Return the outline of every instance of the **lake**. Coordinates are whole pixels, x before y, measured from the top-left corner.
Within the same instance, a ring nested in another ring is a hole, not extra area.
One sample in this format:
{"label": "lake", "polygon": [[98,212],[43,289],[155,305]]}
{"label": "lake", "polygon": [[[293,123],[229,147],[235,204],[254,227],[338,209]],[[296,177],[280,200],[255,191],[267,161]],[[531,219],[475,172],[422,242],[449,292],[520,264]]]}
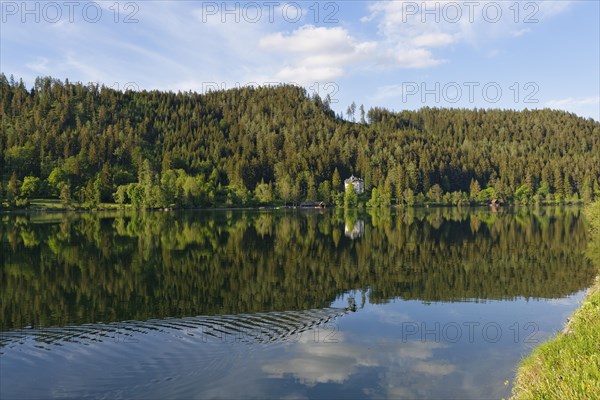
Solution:
{"label": "lake", "polygon": [[592,282],[596,270],[585,257],[586,225],[580,209],[543,207],[498,210],[444,208],[370,211],[318,210],[284,210],[56,213],[0,215],[1,260],[0,265],[0,397],[5,398],[391,398],[499,398],[509,396],[518,361],[561,328]]}

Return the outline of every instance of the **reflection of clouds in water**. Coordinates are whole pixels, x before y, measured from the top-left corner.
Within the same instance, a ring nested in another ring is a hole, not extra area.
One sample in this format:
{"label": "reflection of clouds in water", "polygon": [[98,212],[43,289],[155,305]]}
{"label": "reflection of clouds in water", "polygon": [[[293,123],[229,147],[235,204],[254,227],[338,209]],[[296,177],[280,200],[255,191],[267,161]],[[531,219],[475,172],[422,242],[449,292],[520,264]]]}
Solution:
{"label": "reflection of clouds in water", "polygon": [[410,341],[402,342],[398,341],[399,345],[395,352],[395,356],[399,359],[407,359],[405,358],[423,360],[433,357],[433,350],[447,347],[441,343],[436,342],[414,341]]}
{"label": "reflection of clouds in water", "polygon": [[447,348],[445,344],[435,342],[415,341],[395,341],[382,345],[382,354],[387,354],[387,361],[383,364],[388,366],[382,373],[380,385],[386,392],[388,398],[405,398],[428,397],[430,386],[433,380],[452,374],[457,370],[456,366],[439,360],[433,361],[428,359],[434,358],[434,350]]}
{"label": "reflection of clouds in water", "polygon": [[[379,387],[388,391],[388,395],[394,397],[409,397],[414,392],[406,388],[396,387],[395,382],[410,382],[422,384],[424,379],[445,376],[451,374],[457,370],[455,366],[439,360],[433,361],[426,361],[434,357],[434,350],[445,348],[444,344],[432,342],[389,340],[381,340],[371,345],[367,343],[348,343],[340,333],[338,343],[315,343],[308,340],[289,347],[284,355],[289,355],[284,359],[275,360],[264,365],[262,369],[270,378],[285,378],[291,376],[307,386],[312,387],[320,383],[333,383],[340,384],[346,381],[354,374],[358,373],[361,367],[371,367],[384,368],[380,377],[383,381]],[[394,376],[397,378],[387,379]]]}
{"label": "reflection of clouds in water", "polygon": [[387,393],[389,398],[413,398],[415,397],[414,393],[409,390],[409,389],[402,387],[396,387],[392,386],[388,388]]}
{"label": "reflection of clouds in water", "polygon": [[303,394],[295,393],[291,394],[290,394],[280,397],[280,398],[284,400],[301,400],[308,399],[309,397]]}
{"label": "reflection of clouds in water", "polygon": [[374,315],[377,316],[379,321],[386,324],[393,325],[400,325],[405,322],[412,321],[414,320],[407,313],[396,311],[388,307],[376,307],[368,311]]}
{"label": "reflection of clouds in water", "polygon": [[[458,384],[455,389],[455,393],[460,393],[459,397],[467,399],[495,398],[496,399],[511,397],[511,387],[503,382],[507,380],[511,382],[514,378],[515,365],[518,361],[511,356],[510,352],[500,349],[494,350],[488,349],[484,355],[476,357],[465,357],[465,361],[461,363],[460,371],[452,376],[453,381]],[[491,374],[490,371],[502,371],[498,374]],[[529,353],[527,350],[523,355]]]}
{"label": "reflection of clouds in water", "polygon": [[310,340],[304,340],[292,349],[295,354],[288,358],[263,365],[263,371],[273,378],[282,378],[286,375],[291,375],[307,386],[313,386],[317,384],[330,382],[341,383],[348,379],[350,375],[356,372],[359,366],[377,366],[378,364],[371,349],[342,342],[344,339],[342,335],[338,334],[338,343],[315,343]]}
{"label": "reflection of clouds in water", "polygon": [[455,371],[456,367],[452,364],[448,364],[435,362],[421,362],[416,363],[413,367],[414,372],[420,372],[425,374],[432,375],[442,376],[450,374]]}
{"label": "reflection of clouds in water", "polygon": [[290,374],[301,381],[304,385],[313,386],[319,383],[328,383],[326,382],[340,383],[344,382],[351,374],[355,372],[356,364],[355,360],[350,357],[341,357],[323,358],[296,358],[281,362],[269,365],[263,367],[263,371],[267,373],[270,377],[281,378],[286,374]]}

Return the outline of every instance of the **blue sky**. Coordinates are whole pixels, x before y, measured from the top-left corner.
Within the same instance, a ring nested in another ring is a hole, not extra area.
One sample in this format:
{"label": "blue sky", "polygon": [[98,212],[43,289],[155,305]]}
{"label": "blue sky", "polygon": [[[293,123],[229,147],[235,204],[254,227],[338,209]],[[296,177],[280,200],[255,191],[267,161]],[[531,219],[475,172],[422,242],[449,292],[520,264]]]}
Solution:
{"label": "blue sky", "polygon": [[217,2],[185,1],[110,1],[89,2],[70,1],[42,2],[1,1],[0,70],[32,86],[36,76],[51,76],[64,80],[101,83],[111,87],[192,91],[234,87],[238,85],[295,82],[324,97],[329,93],[335,111],[342,112],[354,101],[367,107],[381,106],[392,110],[417,109],[422,107],[511,108],[557,108],[600,121],[600,1],[295,1]]}

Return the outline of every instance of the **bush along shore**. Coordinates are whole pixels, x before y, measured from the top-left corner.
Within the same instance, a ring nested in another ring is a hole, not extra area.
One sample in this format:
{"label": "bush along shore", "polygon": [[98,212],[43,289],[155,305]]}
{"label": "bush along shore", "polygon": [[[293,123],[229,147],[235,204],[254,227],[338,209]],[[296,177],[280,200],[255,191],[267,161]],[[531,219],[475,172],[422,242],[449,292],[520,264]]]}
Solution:
{"label": "bush along shore", "polygon": [[564,329],[551,340],[538,347],[520,363],[513,391],[513,399],[600,399],[600,201],[596,202],[586,208],[586,213],[590,226],[590,240],[587,251],[589,257],[599,269],[599,274],[579,309],[574,312]]}

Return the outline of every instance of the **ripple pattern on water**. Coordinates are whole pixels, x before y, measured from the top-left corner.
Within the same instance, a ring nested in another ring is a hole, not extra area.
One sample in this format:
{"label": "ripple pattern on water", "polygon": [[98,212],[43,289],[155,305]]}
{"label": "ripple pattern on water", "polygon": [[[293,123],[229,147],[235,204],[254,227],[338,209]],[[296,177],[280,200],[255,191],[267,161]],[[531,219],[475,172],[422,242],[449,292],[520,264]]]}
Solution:
{"label": "ripple pattern on water", "polygon": [[100,323],[38,329],[23,329],[0,333],[0,348],[5,349],[31,344],[40,349],[51,350],[52,346],[63,346],[70,343],[89,344],[107,341],[137,342],[140,335],[167,335],[182,339],[187,338],[208,342],[213,341],[238,342],[252,344],[272,343],[297,340],[300,334],[344,315],[351,311],[349,308],[326,308],[320,309],[249,314],[192,317],[142,321],[125,321],[106,324]]}

